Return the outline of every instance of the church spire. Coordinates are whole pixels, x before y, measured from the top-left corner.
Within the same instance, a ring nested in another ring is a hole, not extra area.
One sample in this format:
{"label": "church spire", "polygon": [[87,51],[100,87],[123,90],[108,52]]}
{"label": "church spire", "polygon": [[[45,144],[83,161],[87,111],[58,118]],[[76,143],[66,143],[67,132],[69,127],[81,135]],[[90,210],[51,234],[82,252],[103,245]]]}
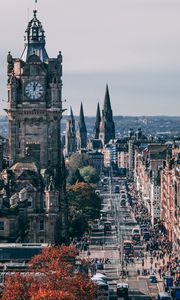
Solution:
{"label": "church spire", "polygon": [[35,54],[39,57],[41,61],[46,62],[48,59],[48,55],[45,48],[46,41],[45,40],[45,33],[43,27],[41,23],[37,18],[37,10],[34,10],[33,13],[34,14],[32,19],[28,24],[28,26],[26,30],[25,45],[26,49],[25,54],[26,55],[25,60],[27,61],[30,56],[34,54]]}
{"label": "church spire", "polygon": [[115,139],[115,127],[113,119],[113,114],[112,112],[110,98],[108,85],[106,85],[106,88],[104,101],[102,113],[102,117],[100,125],[100,132],[99,137],[102,141],[103,144],[107,144],[108,143],[110,139]]}
{"label": "church spire", "polygon": [[76,136],[75,125],[75,121],[72,109],[72,107],[70,107],[70,108],[66,123],[65,141],[65,155],[68,157],[72,155],[72,154],[76,152]]}
{"label": "church spire", "polygon": [[106,88],[104,102],[103,109],[106,113],[107,112],[110,110],[111,110],[111,106],[110,99],[109,91],[108,84],[106,84]]}
{"label": "church spire", "polygon": [[100,126],[101,118],[99,103],[98,101],[96,116],[96,119],[93,133],[94,137],[94,139],[99,139]]}
{"label": "church spire", "polygon": [[85,121],[83,107],[83,105],[81,101],[80,112],[79,120],[78,124],[76,138],[77,136],[77,146],[78,150],[83,149],[81,148],[86,148],[87,146],[87,131]]}
{"label": "church spire", "polygon": [[70,122],[71,126],[71,131],[74,132],[75,132],[75,121],[73,111],[71,105],[70,107],[69,114],[68,118]]}
{"label": "church spire", "polygon": [[85,128],[86,128],[84,116],[83,105],[81,101],[80,112],[79,121],[80,127],[84,129]]}

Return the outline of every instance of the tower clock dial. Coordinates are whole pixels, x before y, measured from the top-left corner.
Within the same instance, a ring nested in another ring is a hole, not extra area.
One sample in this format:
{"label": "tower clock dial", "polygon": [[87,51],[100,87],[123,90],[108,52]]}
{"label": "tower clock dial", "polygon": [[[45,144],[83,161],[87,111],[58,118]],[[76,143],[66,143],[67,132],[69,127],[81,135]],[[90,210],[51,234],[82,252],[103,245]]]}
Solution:
{"label": "tower clock dial", "polygon": [[25,93],[28,98],[32,100],[36,100],[40,98],[41,98],[42,94],[43,96],[44,91],[43,86],[37,81],[32,81],[28,83],[25,88]]}

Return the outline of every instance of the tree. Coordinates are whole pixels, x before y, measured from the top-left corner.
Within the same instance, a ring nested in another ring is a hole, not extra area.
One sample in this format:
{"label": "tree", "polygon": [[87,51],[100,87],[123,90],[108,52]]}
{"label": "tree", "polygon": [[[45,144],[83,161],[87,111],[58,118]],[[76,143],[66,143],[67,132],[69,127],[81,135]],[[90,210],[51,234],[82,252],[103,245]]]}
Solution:
{"label": "tree", "polygon": [[39,300],[43,299],[50,300],[92,300],[96,290],[95,286],[88,276],[89,275],[75,272],[75,263],[78,252],[73,246],[59,246],[57,247],[48,247],[43,250],[42,253],[32,258],[29,264],[30,272],[26,275],[17,273],[12,275],[9,275],[5,283],[5,288],[2,297],[3,300]]}
{"label": "tree", "polygon": [[71,156],[69,161],[67,164],[68,175],[67,179],[67,183],[72,185],[76,183],[77,181],[80,182],[84,181],[84,180],[80,173],[79,169],[89,165],[89,159],[87,154],[83,153],[76,153]]}
{"label": "tree", "polygon": [[76,153],[71,156],[67,166],[68,166],[68,169],[71,169],[76,170],[89,165],[89,159],[87,154],[85,153]]}
{"label": "tree", "polygon": [[71,186],[67,186],[67,196],[69,207],[69,214],[70,236],[73,237],[78,237],[82,236],[85,231],[87,231],[88,227],[88,221],[90,221],[99,218],[100,214],[101,204],[101,198],[96,194],[94,189],[91,185],[87,183],[82,182],[80,183],[76,183],[75,185]]}
{"label": "tree", "polygon": [[83,182],[84,180],[80,173],[79,169],[73,170],[69,169],[68,172],[67,182],[68,184],[73,185],[77,182]]}
{"label": "tree", "polygon": [[99,174],[97,170],[91,166],[86,166],[80,169],[80,174],[84,179],[85,182],[90,183],[98,183],[100,179]]}
{"label": "tree", "polygon": [[69,234],[72,237],[81,237],[84,233],[88,231],[88,221],[82,211],[83,210],[79,210],[79,212],[75,207],[71,207],[70,211]]}

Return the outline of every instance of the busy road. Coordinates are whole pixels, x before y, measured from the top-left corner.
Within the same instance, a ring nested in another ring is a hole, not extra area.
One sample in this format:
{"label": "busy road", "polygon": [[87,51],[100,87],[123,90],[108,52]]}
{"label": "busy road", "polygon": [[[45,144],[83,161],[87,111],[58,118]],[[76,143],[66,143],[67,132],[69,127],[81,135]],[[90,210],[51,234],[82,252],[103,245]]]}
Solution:
{"label": "busy road", "polygon": [[[142,299],[156,299],[158,294],[164,290],[164,279],[162,276],[162,271],[165,267],[169,258],[167,254],[170,250],[170,245],[162,233],[158,234],[156,228],[152,230],[147,210],[137,197],[132,183],[129,183],[126,178],[108,177],[103,177],[96,191],[102,197],[102,206],[100,218],[91,224],[91,232],[88,241],[88,248],[80,254],[89,260],[90,264],[90,274],[94,280],[98,282],[101,275],[106,277],[108,288],[109,298],[103,297],[98,298],[103,300],[110,299],[127,299],[131,300]],[[119,295],[122,289],[120,285],[127,285],[128,289],[128,298],[124,297],[118,297],[118,284],[120,287]]]}

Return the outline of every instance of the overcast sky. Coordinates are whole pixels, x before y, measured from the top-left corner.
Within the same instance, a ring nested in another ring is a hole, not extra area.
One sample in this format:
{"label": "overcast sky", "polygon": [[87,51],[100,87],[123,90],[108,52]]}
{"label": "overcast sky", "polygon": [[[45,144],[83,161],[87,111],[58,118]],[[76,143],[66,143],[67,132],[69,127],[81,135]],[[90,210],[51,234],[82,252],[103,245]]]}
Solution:
{"label": "overcast sky", "polygon": [[[64,105],[68,108],[71,104],[75,114],[79,114],[79,103],[83,100],[85,115],[95,115],[97,100],[102,107],[106,83],[108,83],[114,115],[180,115],[180,0],[50,0],[38,0],[38,17],[42,23],[45,30],[47,43],[46,47],[49,57],[56,57],[60,49],[63,55],[63,97],[68,100]],[[0,38],[0,99],[6,99],[6,54],[10,49],[14,57],[20,57],[23,50],[24,33],[27,26],[28,19],[31,19],[34,6],[34,0],[23,0],[1,1],[0,22],[1,33]],[[1,102],[1,108],[6,105]]]}

